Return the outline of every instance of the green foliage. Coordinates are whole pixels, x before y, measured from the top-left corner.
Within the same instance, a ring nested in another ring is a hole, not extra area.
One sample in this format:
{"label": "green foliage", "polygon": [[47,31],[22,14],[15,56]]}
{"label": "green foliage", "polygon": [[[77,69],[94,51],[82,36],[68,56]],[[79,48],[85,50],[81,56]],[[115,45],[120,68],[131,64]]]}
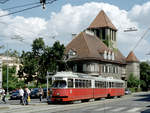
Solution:
{"label": "green foliage", "polygon": [[140,82],[135,76],[131,73],[129,77],[127,82],[127,86],[130,88],[137,88],[139,86]]}
{"label": "green foliage", "polygon": [[[18,81],[18,78],[15,76],[16,72],[16,66],[12,66],[14,67],[8,67],[8,89],[11,90],[18,88],[19,88],[19,87],[24,85],[24,81],[20,81],[22,80]],[[7,65],[3,65],[2,68],[3,72],[2,70],[3,78],[3,82],[2,85],[3,83],[3,88],[6,89],[7,89]]]}
{"label": "green foliage", "polygon": [[51,72],[55,73],[57,70],[59,66],[59,63],[62,59],[64,55],[64,52],[65,48],[63,44],[61,45],[58,40],[54,43],[52,47],[45,46],[45,44],[42,38],[38,38],[33,41],[32,47],[32,51],[30,52],[23,52],[21,56],[21,60],[20,71],[19,69],[18,74],[20,78],[24,78],[26,83],[37,80],[37,87],[39,83],[44,83],[46,82],[46,78],[47,72]]}
{"label": "green foliage", "polygon": [[140,74],[141,86],[142,90],[148,90],[150,87],[150,83],[149,85],[150,81],[150,66],[147,64],[149,63],[143,62],[140,64]]}
{"label": "green foliage", "polygon": [[19,52],[15,50],[9,49],[7,52],[7,49],[4,53],[4,54],[6,57],[8,53],[8,56],[14,57],[18,58],[19,56]]}
{"label": "green foliage", "polygon": [[107,47],[109,46],[109,40],[103,40],[103,44],[104,42]]}

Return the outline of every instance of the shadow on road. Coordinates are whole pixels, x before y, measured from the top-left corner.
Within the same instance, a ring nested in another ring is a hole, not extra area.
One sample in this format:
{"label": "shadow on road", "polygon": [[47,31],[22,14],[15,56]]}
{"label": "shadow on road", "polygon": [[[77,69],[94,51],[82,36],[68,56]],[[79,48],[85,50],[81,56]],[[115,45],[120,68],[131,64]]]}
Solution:
{"label": "shadow on road", "polygon": [[[144,95],[137,94],[139,95],[135,95],[135,97],[142,97],[140,99],[136,99],[133,101],[144,101],[149,102],[150,100],[150,94],[144,94],[146,95],[142,94]],[[150,112],[149,111],[149,113],[150,113]]]}
{"label": "shadow on road", "polygon": [[142,113],[150,113],[150,109],[148,109],[141,112]]}

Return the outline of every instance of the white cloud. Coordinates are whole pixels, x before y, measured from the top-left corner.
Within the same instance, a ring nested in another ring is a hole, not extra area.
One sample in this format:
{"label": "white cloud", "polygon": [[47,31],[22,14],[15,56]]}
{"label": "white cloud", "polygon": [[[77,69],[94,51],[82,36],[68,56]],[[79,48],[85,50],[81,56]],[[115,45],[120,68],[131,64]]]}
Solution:
{"label": "white cloud", "polygon": [[[118,46],[123,54],[127,57],[128,54],[133,48],[137,42],[143,34],[148,25],[149,27],[150,25],[149,21],[150,19],[150,2],[148,2],[142,5],[137,5],[132,8],[129,12],[125,10],[123,10],[116,6],[111,4],[99,2],[90,2],[82,5],[74,6],[70,5],[72,4],[67,4],[63,6],[59,12],[51,12],[50,17],[47,21],[42,18],[32,17],[34,18],[26,18],[18,16],[17,17],[9,16],[4,19],[0,18],[0,21],[4,21],[4,22],[8,23],[8,25],[4,25],[0,24],[0,28],[4,28],[1,31],[1,35],[8,37],[13,34],[14,35],[20,35],[24,37],[27,41],[31,42],[38,36],[48,37],[43,40],[45,40],[47,44],[52,44],[55,40],[50,39],[56,36],[56,40],[60,41],[65,44],[69,43],[71,40],[71,34],[74,33],[78,33],[82,31],[87,28],[102,8],[104,10],[112,22],[116,27],[118,30],[117,41],[118,39]],[[145,54],[148,50],[149,46],[150,45],[146,38],[141,43],[136,49],[135,54],[136,54],[138,58],[143,59]],[[124,29],[130,27],[137,27],[138,31],[137,32],[133,32],[127,33],[123,32]],[[8,13],[0,10],[0,14],[4,13]]]}
{"label": "white cloud", "polygon": [[[117,27],[118,31],[118,41],[119,49],[120,47],[123,51],[125,47],[127,52],[122,52],[126,55],[128,54],[131,49],[131,47],[129,46],[133,45],[133,41],[136,37],[134,36],[135,38],[131,38],[132,35],[128,35],[125,33],[123,33],[123,30],[126,28],[138,26],[138,25],[135,21],[131,21],[129,17],[128,19],[128,12],[124,10],[119,9],[119,7],[105,3],[91,2],[90,3],[86,3],[82,5],[77,6],[73,6],[69,4],[63,6],[60,12],[56,13],[53,12],[49,21],[48,22],[48,30],[51,29],[50,31],[55,33],[58,35],[60,35],[60,39],[59,40],[63,41],[65,44],[69,42],[71,39],[72,38],[66,37],[70,40],[64,40],[64,38],[61,39],[61,36],[66,36],[68,33],[68,36],[72,34],[73,33],[78,33],[82,31],[87,28],[94,19],[99,12],[100,11],[103,9],[110,19],[115,26]],[[130,37],[130,42],[129,40]],[[128,45],[128,50],[127,48]]]}
{"label": "white cloud", "polygon": [[150,21],[149,23],[150,17],[150,2],[146,2],[148,3],[144,3],[143,5],[136,5],[130,10],[132,11],[129,11],[128,17],[132,20],[138,22],[139,25],[143,28],[145,28],[150,27]]}

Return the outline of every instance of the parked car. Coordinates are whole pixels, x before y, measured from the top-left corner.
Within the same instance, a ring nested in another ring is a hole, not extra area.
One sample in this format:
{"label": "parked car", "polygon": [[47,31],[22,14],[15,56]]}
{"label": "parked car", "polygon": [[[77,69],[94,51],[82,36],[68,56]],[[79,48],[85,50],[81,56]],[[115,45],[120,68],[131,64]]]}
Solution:
{"label": "parked car", "polygon": [[126,88],[125,91],[125,95],[130,95],[131,93],[132,92],[128,89],[130,88]]}
{"label": "parked car", "polygon": [[15,100],[20,99],[19,90],[17,90],[11,94],[10,97],[11,100]]}
{"label": "parked car", "polygon": [[31,91],[30,96],[32,98],[39,98],[39,94],[38,91],[39,93],[39,88],[35,88]]}
{"label": "parked car", "polygon": [[13,90],[9,92],[10,96],[11,94],[16,92],[18,90],[16,89]]}

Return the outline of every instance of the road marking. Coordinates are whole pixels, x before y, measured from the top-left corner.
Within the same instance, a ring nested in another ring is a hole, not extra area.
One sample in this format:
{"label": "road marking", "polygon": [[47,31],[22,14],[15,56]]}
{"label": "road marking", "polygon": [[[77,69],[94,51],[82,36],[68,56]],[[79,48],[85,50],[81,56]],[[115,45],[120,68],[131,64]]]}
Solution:
{"label": "road marking", "polygon": [[84,111],[92,109],[95,109],[95,106],[91,106],[83,109]]}
{"label": "road marking", "polygon": [[96,109],[93,111],[102,111],[107,110],[113,107],[105,107],[103,108]]}
{"label": "road marking", "polygon": [[135,112],[143,108],[133,108],[129,110],[126,112],[132,113],[130,112]]}
{"label": "road marking", "polygon": [[120,111],[124,109],[126,109],[126,107],[119,107],[121,108],[117,108],[112,110],[111,111],[115,112]]}

